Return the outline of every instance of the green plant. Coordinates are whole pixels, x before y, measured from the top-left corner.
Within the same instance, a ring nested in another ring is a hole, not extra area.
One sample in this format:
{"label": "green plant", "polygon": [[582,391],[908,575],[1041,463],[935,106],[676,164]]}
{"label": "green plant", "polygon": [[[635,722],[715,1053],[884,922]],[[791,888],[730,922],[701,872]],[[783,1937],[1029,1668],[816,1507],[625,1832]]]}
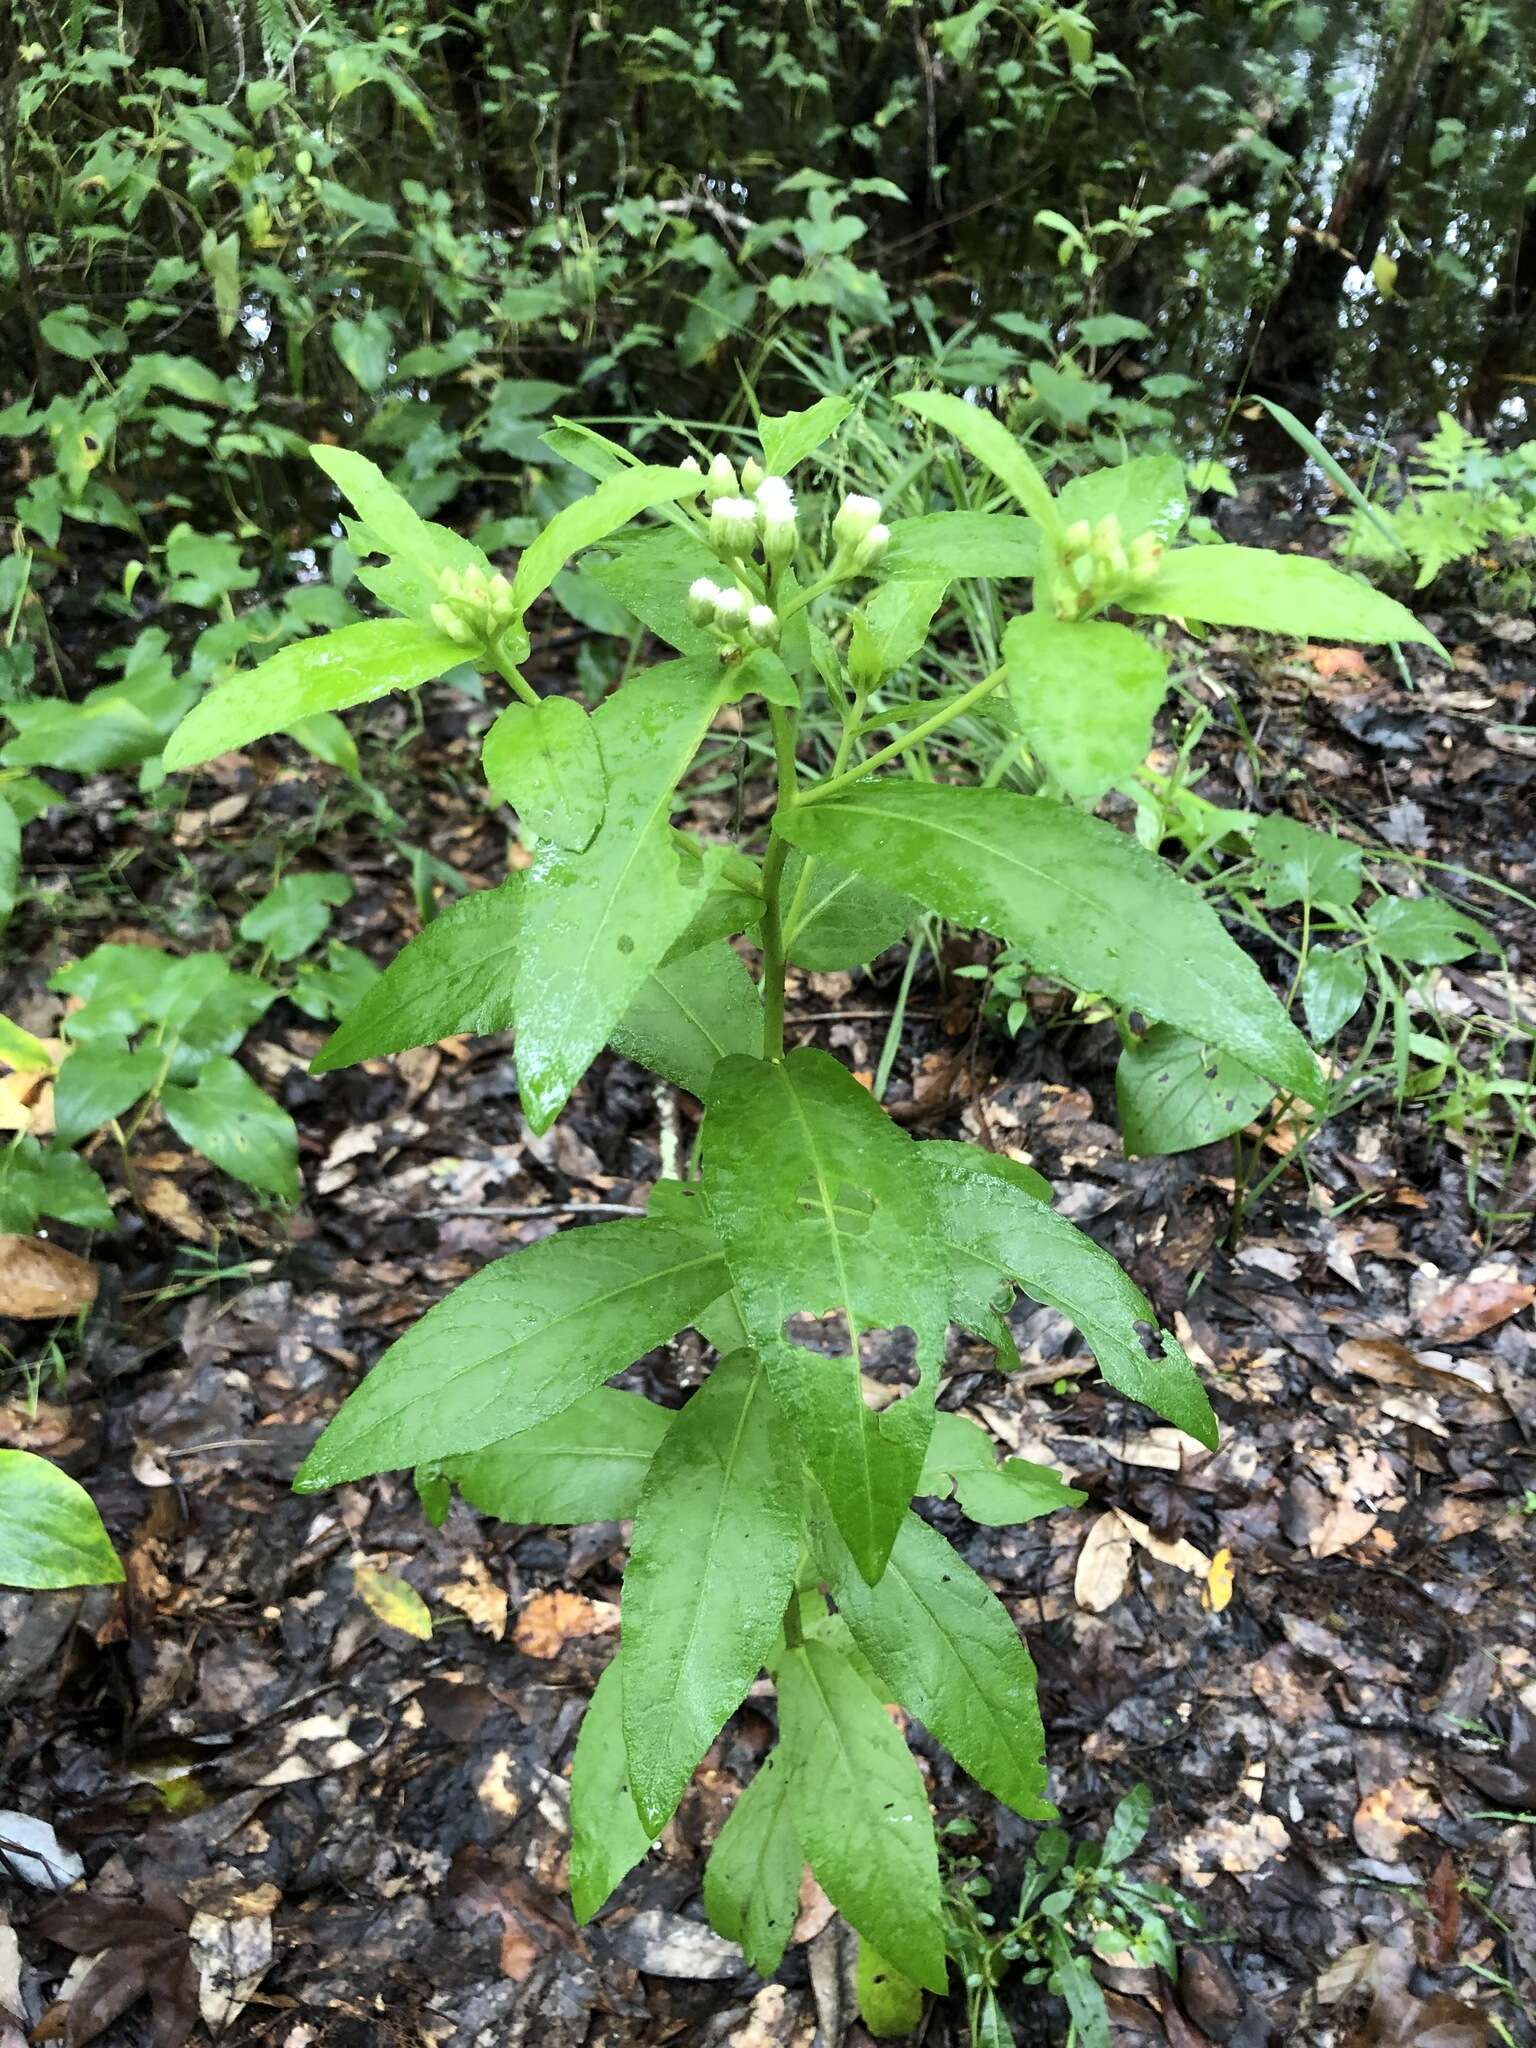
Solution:
{"label": "green plant", "polygon": [[961,1981],[973,2048],[1005,2048],[1014,2038],[998,2003],[997,1988],[1016,1969],[1026,1985],[1042,1985],[1065,2001],[1069,2012],[1068,2048],[1110,2048],[1110,2024],[1105,1999],[1091,1968],[1091,1959],[1161,1969],[1170,1980],[1178,1976],[1178,1957],[1170,1920],[1198,1930],[1204,1925],[1198,1909],[1167,1886],[1135,1880],[1123,1868],[1144,1838],[1153,1809],[1149,1789],[1142,1783],[1116,1805],[1102,1843],[1084,1840],[1075,1847],[1061,1828],[1044,1829],[1032,1844],[1015,1909],[1002,1921],[979,1902],[991,1899],[992,1886],[974,1859],[960,1863],[946,1888],[947,1947]]}
{"label": "green plant", "polygon": [[[1125,620],[1164,616],[1322,635],[1428,640],[1410,612],[1323,564],[1234,546],[1178,547],[1185,506],[1181,465],[1140,459],[1049,490],[1020,444],[995,417],[940,392],[908,392],[901,402],[919,432],[955,436],[1010,505],[891,522],[858,492],[814,518],[787,481],[846,420],[846,399],[758,420],[759,452],[743,464],[645,465],[591,431],[557,423],[551,440],[599,480],[530,538],[510,579],[460,534],[423,520],[364,457],[323,446],[315,457],[353,506],[348,533],[365,586],[395,613],[294,645],[213,689],[167,744],[169,771],[472,662],[511,692],[483,747],[488,784],[517,808],[531,861],[503,884],[455,903],[409,943],[321,1050],[319,1072],[466,1031],[512,1030],[526,1118],[544,1132],[607,1043],[702,1099],[704,1126],[687,1178],[659,1181],[645,1217],[561,1233],[486,1268],[395,1343],[330,1423],[297,1475],[304,1492],[413,1467],[429,1514],[442,1516],[454,1482],[473,1505],[515,1520],[634,1519],[620,1652],[600,1681],[577,1745],[571,1797],[573,1902],[588,1919],[660,1833],[708,1747],[766,1664],[779,1688],[780,1743],[733,1811],[708,1867],[707,1910],[765,1973],[778,1965],[805,1861],[890,1973],[935,1992],[945,1987],[945,1924],[935,1836],[918,1770],[881,1703],[898,1698],[981,1784],[1028,1818],[1050,1818],[1032,1664],[1009,1614],[909,1501],[954,1490],[972,1515],[1019,1520],[1077,1499],[1051,1470],[996,1458],[985,1434],[934,1406],[950,1322],[1015,1356],[1005,1313],[1020,1288],[1074,1320],[1110,1384],[1210,1445],[1216,1420],[1186,1356],[1115,1262],[1050,1206],[1047,1184],[1009,1158],[906,1135],[834,1058],[785,1041],[785,972],[798,960],[868,961],[923,911],[1004,937],[1048,975],[1219,1046],[1279,1088],[1321,1102],[1326,1088],[1307,1043],[1200,893],[1090,807],[1139,766],[1167,677],[1160,647]],[[629,677],[593,712],[535,690],[524,675],[539,600],[572,557],[602,549],[595,577],[678,655]],[[765,844],[707,845],[670,818],[718,712],[751,695],[766,717],[777,795]],[[893,711],[881,691],[922,657],[954,582],[1021,572],[1035,603],[1006,626],[1001,665]],[[946,726],[991,699],[1006,707],[1042,763],[1049,793],[1028,796],[941,780],[925,748]],[[720,1362],[680,1413],[604,1383],[691,1324]],[[838,734],[824,773],[807,773],[799,733],[817,715]],[[865,1374],[896,1384],[877,1412],[863,1396]],[[761,959],[756,979],[730,940],[745,934]]]}
{"label": "green plant", "polygon": [[95,1508],[85,1491],[58,1467],[30,1452],[5,1449],[0,1450],[0,1585],[36,1590],[54,1590],[83,1585],[120,1582],[125,1575]]}
{"label": "green plant", "polygon": [[1450,566],[1498,549],[1503,580],[1522,578],[1530,587],[1532,538],[1536,538],[1536,445],[1526,441],[1499,455],[1446,412],[1439,413],[1437,431],[1420,445],[1402,477],[1397,502],[1389,506],[1378,499],[1360,502],[1331,522],[1342,530],[1341,552],[1351,559],[1391,568],[1412,564],[1416,588],[1425,588]]}

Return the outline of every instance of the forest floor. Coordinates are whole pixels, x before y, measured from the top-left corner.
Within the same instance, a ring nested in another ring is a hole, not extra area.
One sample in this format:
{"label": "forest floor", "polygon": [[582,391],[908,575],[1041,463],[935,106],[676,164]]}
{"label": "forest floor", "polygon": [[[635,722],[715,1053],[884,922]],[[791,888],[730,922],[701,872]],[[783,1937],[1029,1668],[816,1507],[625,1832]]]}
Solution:
{"label": "forest floor", "polygon": [[[102,1294],[31,1413],[15,1378],[0,1436],[58,1459],[90,1488],[126,1560],[126,1589],[0,1598],[5,1806],[49,1824],[86,1873],[68,1893],[12,1883],[0,1939],[0,2046],[62,2038],[65,1978],[70,2042],[173,2045],[206,2025],[224,2042],[302,2048],[858,2043],[847,1938],[811,1888],[779,1983],[763,1985],[702,1919],[702,1854],[772,1734],[767,1701],[753,1699],[711,1752],[663,1841],[589,1928],[574,1926],[564,1889],[568,1768],[580,1715],[615,1641],[625,1529],[497,1526],[458,1503],[434,1532],[402,1475],[300,1499],[288,1483],[319,1428],[394,1334],[487,1260],[608,1206],[643,1206],[666,1129],[687,1144],[696,1110],[615,1056],[600,1059],[549,1136],[527,1132],[505,1041],[456,1041],[315,1080],[305,1072],[322,1031],[281,1002],[247,1043],[246,1060],[298,1119],[306,1199],[283,1220],[150,1125],[137,1140],[136,1203],[107,1142],[94,1158],[121,1201],[119,1231],[88,1244]],[[1066,1827],[1097,1836],[1115,1799],[1144,1780],[1154,1819],[1133,1868],[1198,1904],[1207,1935],[1186,1941],[1179,1980],[1105,1967],[1117,2043],[1473,2045],[1536,2041],[1536,1591],[1536,1265],[1520,1223],[1487,1226],[1469,1204],[1466,1145],[1388,1099],[1333,1123],[1230,1243],[1232,1149],[1128,1161],[1114,1126],[1111,1027],[1072,1022],[1048,989],[1030,989],[1036,1026],[1009,1040],[977,1015],[977,982],[917,983],[888,1100],[922,1136],[968,1136],[1028,1160],[1156,1301],[1205,1375],[1224,1429],[1213,1455],[1118,1400],[1057,1314],[1023,1304],[1014,1317],[1025,1370],[1001,1377],[985,1352],[957,1341],[942,1397],[1088,1493],[1081,1510],[998,1531],[932,1510],[1019,1620],[1039,1664],[1053,1788]],[[1215,639],[1192,662],[1193,688],[1214,706],[1205,795],[1306,816],[1320,797],[1354,830],[1536,891],[1535,747],[1536,645],[1528,620],[1429,611],[1457,660],[1406,690],[1393,672]],[[197,912],[199,945],[226,942],[237,889],[263,864],[334,865],[357,885],[336,931],[382,961],[416,925],[409,880],[361,808],[336,807],[313,763],[269,748],[212,764],[170,834],[150,839],[132,777],[90,781],[44,847],[57,922],[33,905],[14,925],[0,1007],[38,1033],[58,1025],[47,974],[104,937],[159,943]],[[505,830],[469,798],[482,708],[439,691],[391,795],[414,838],[476,886],[505,873]],[[791,1033],[868,1074],[878,1060],[902,965],[890,954],[866,974],[801,977],[790,989]],[[939,1822],[960,1816],[1005,1908],[1031,1832],[971,1787],[917,1731]],[[1509,899],[1473,897],[1515,963],[1507,981],[1486,957],[1437,973],[1443,1001],[1506,1016],[1512,989],[1532,1014],[1533,933]],[[404,1575],[435,1616],[426,1644],[384,1623],[358,1595],[357,1563]],[[1064,2008],[1015,1976],[1002,2000],[1022,2044],[1065,2040]],[[637,1366],[630,1383],[675,1406],[702,1371],[687,1338]],[[1483,1206],[1530,1212],[1536,1180],[1528,1153],[1508,1186],[1478,1182]],[[378,754],[403,739],[415,714],[396,702],[365,715]],[[962,2047],[956,2000],[930,2014],[925,2041]],[[39,1326],[0,1325],[14,1355],[36,1357]],[[1224,1605],[1208,1574],[1219,1555],[1233,1582]]]}

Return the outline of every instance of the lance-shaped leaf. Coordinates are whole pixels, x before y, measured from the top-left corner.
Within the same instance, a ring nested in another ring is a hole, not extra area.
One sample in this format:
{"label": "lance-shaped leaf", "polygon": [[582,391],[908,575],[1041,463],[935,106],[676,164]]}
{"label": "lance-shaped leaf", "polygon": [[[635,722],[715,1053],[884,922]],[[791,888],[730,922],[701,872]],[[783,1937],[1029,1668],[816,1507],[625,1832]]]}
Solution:
{"label": "lance-shaped leaf", "polygon": [[1187,618],[1206,624],[1249,627],[1298,639],[1349,640],[1376,643],[1416,641],[1444,652],[1434,635],[1401,603],[1316,558],[1224,544],[1177,550],[1165,556],[1151,585],[1117,600],[1129,611]]}
{"label": "lance-shaped leaf", "polygon": [[[311,457],[355,508],[359,520],[344,522],[355,553],[389,557],[382,565],[364,562],[358,570],[359,580],[375,597],[420,624],[429,626],[432,606],[441,600],[440,578],[445,569],[460,573],[472,566],[488,577],[492,567],[479,547],[449,528],[423,519],[373,462],[352,450],[317,444],[310,448]],[[463,660],[466,653],[459,647],[456,658]]]}
{"label": "lance-shaped leaf", "polygon": [[697,533],[668,526],[639,531],[623,537],[610,558],[589,571],[598,583],[662,640],[686,654],[718,654],[718,642],[689,616],[687,595],[690,585],[701,577],[718,579],[721,573],[720,560]]}
{"label": "lance-shaped leaf", "polygon": [[896,402],[952,434],[970,454],[994,474],[1044,533],[1054,535],[1060,528],[1060,517],[1047,485],[1021,444],[996,416],[952,394],[930,391],[903,393]]}
{"label": "lance-shaped leaf", "polygon": [[464,649],[432,627],[401,619],[368,621],[283,648],[253,669],[241,671],[221,682],[188,713],[167,742],[163,757],[167,770],[184,770],[324,711],[334,711],[372,701],[392,691],[415,686],[447,672],[465,660]]}
{"label": "lance-shaped leaf", "polygon": [[782,1747],[774,1748],[735,1804],[711,1851],[704,1878],[704,1902],[710,1925],[721,1935],[739,1944],[749,1965],[765,1978],[777,1971],[797,1916],[799,1892],[804,1862],[789,1800],[790,1769]]}
{"label": "lance-shaped leaf", "polygon": [[947,1141],[930,1141],[917,1147],[918,1167],[937,1206],[955,1285],[952,1314],[967,1328],[977,1329],[996,1308],[999,1279],[1022,1288],[1030,1297],[1065,1314],[1085,1336],[1106,1381],[1214,1449],[1218,1428],[1205,1394],[1183,1350],[1169,1333],[1161,1332],[1161,1356],[1151,1355],[1140,1339],[1143,1326],[1157,1332],[1156,1312],[1114,1259],[1075,1225],[1017,1185],[1000,1162],[977,1148]]}
{"label": "lance-shaped leaf", "polygon": [[492,725],[483,742],[482,766],[493,793],[516,810],[524,824],[541,837],[578,852],[588,845],[602,820],[606,799],[606,777],[593,721],[581,705],[566,697],[548,696],[534,706],[520,701],[508,705]]}
{"label": "lance-shaped leaf", "polygon": [[675,662],[650,671],[607,700],[593,718],[608,777],[608,808],[592,843],[580,854],[546,843],[524,874],[513,975],[513,1009],[519,1086],[528,1120],[537,1133],[548,1128],[591,1061],[669,950],[706,902],[724,858],[701,853],[669,828],[668,815],[676,785],[692,759],[721,697],[717,661]]}
{"label": "lance-shaped leaf", "polygon": [[568,559],[619,530],[642,511],[686,497],[697,496],[701,486],[699,476],[671,467],[643,465],[610,476],[593,491],[557,512],[519,559],[512,588],[519,615],[525,614],[531,604],[550,584]]}
{"label": "lance-shaped leaf", "polygon": [[24,1450],[0,1450],[0,1585],[41,1591],[122,1581],[124,1573],[94,1505],[79,1484],[51,1462]]}
{"label": "lance-shaped leaf", "polygon": [[400,951],[323,1046],[311,1068],[317,1074],[407,1048],[431,1044],[456,1033],[485,1035],[511,1027],[513,1019],[513,966],[517,944],[517,912],[524,877],[517,873],[496,888],[476,891],[445,909]]}
{"label": "lance-shaped leaf", "polygon": [[615,1655],[603,1672],[582,1722],[573,1759],[570,1800],[571,1840],[569,1879],[573,1911],[579,1924],[588,1922],[652,1845],[630,1797],[622,1724],[623,1667],[620,1655]]}
{"label": "lance-shaped leaf", "polygon": [[294,1481],[299,1491],[315,1491],[375,1472],[430,1463],[478,1450],[550,1419],[690,1322],[730,1285],[719,1251],[704,1234],[645,1220],[600,1224],[560,1234],[493,1262],[434,1307],[387,1351],[322,1434]]}
{"label": "lance-shaped leaf", "polygon": [[762,414],[758,421],[758,431],[764,454],[764,462],[769,473],[785,476],[801,461],[817,450],[836,432],[853,408],[853,402],[845,397],[827,394],[803,410],[777,416]]}
{"label": "lance-shaped leaf", "polygon": [[644,1825],[656,1835],[670,1818],[697,1764],[770,1655],[793,1583],[801,1542],[799,1466],[760,1365],[745,1351],[721,1363],[672,1424],[647,1474],[636,1514],[624,1584],[621,1634],[626,1655],[624,1717],[632,1794]]}
{"label": "lance-shaped leaf", "polygon": [[[938,1239],[938,1215],[914,1161],[918,1149],[838,1062],[820,1051],[800,1048],[780,1062],[734,1058],[720,1063],[711,1078],[704,1141],[704,1190],[753,1346],[766,1361],[780,1405],[793,1422],[807,1462],[818,1477],[861,1570],[877,1579],[916,1483],[931,1427],[937,1371],[941,1362],[951,1284]],[[860,1339],[868,1330],[904,1328],[914,1335],[920,1385],[876,1417],[865,1404],[860,1386]],[[806,1348],[785,1334],[789,1318],[844,1315],[850,1352],[831,1357]]]}
{"label": "lance-shaped leaf", "polygon": [[1252,962],[1234,943],[1203,896],[1117,828],[1048,798],[928,783],[884,781],[779,814],[775,829],[804,850],[906,891],[942,916],[998,934],[1025,952],[1037,970],[1112,999],[1217,1044],[1276,1083],[1315,1103],[1324,1099],[1324,1083],[1311,1052]]}
{"label": "lance-shaped leaf", "polygon": [[918,1487],[919,1493],[943,1499],[954,1493],[968,1518],[988,1526],[1008,1526],[1081,1504],[1088,1496],[1066,1484],[1055,1469],[1012,1456],[998,1465],[993,1439],[983,1427],[956,1413],[938,1413]]}
{"label": "lance-shaped leaf", "polygon": [[884,581],[980,578],[1026,578],[1034,576],[1040,561],[1040,530],[1032,521],[1014,514],[962,510],[929,514],[891,521],[891,539],[879,568]]}
{"label": "lance-shaped leaf", "polygon": [[762,1047],[762,1011],[756,987],[741,958],[723,940],[659,965],[611,1031],[610,1041],[615,1050],[702,1099],[717,1062],[730,1055],[757,1055]]}
{"label": "lance-shaped leaf", "polygon": [[674,1418],[673,1412],[633,1392],[600,1386],[545,1422],[469,1456],[443,1460],[441,1469],[472,1506],[503,1521],[563,1525],[630,1519],[635,1513],[647,1469]]}
{"label": "lance-shaped leaf", "polygon": [[781,880],[785,955],[796,964],[819,972],[863,964],[901,940],[921,908],[910,898],[823,861],[810,860],[796,850],[787,859]]}
{"label": "lance-shaped leaf", "polygon": [[784,1652],[777,1666],[781,1745],[790,1774],[790,1801],[799,1842],[822,1888],[848,1922],[883,1954],[900,1958],[903,1970],[930,1991],[943,1992],[946,1980],[942,1909],[935,1837],[921,1775],[904,1741],[863,1678],[830,1643],[814,1640]]}
{"label": "lance-shaped leaf", "polygon": [[885,1572],[875,1586],[866,1585],[831,1525],[820,1526],[820,1546],[837,1608],[883,1687],[926,1726],[979,1784],[1027,1819],[1053,1819],[1056,1811],[1045,1797],[1044,1735],[1037,1700],[1035,1671],[1026,1646],[1002,1604],[937,1531],[913,1513],[906,1514]]}

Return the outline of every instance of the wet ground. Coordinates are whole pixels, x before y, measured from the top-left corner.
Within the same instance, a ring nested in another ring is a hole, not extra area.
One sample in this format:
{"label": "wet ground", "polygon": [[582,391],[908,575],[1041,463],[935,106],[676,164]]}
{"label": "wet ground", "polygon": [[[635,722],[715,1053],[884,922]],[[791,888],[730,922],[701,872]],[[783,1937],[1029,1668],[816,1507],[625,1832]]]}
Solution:
{"label": "wet ground", "polygon": [[[127,1564],[125,1590],[0,1598],[5,1805],[50,1824],[85,1876],[67,1895],[12,1883],[0,1945],[0,2003],[39,2039],[174,2044],[201,2022],[234,2044],[580,2044],[857,2042],[847,1940],[812,1887],[779,1984],[762,1985],[701,1918],[701,1854],[771,1736],[771,1699],[752,1700],[711,1753],[660,1846],[589,1929],[574,1928],[563,1890],[568,1770],[579,1716],[614,1642],[625,1529],[497,1527],[461,1505],[433,1532],[401,1477],[300,1500],[288,1482],[320,1426],[392,1335],[492,1255],[645,1198],[664,1136],[687,1138],[695,1108],[615,1057],[601,1058],[547,1138],[526,1131],[505,1042],[455,1042],[315,1080],[304,1071],[320,1030],[281,1002],[247,1043],[247,1060],[299,1121],[306,1200],[290,1219],[263,1210],[151,1123],[136,1141],[138,1207],[105,1145],[95,1161],[120,1194],[115,1237],[61,1236],[98,1264],[102,1295],[30,1414],[14,1380],[4,1440],[45,1451],[90,1485]],[[1118,2043],[1465,2045],[1534,2040],[1536,1775],[1536,1362],[1532,1155],[1470,1175],[1456,1134],[1382,1102],[1336,1122],[1230,1246],[1231,1151],[1127,1161],[1113,1123],[1112,1033],[1068,1023],[1048,988],[1030,988],[1034,1025],[1010,1041],[976,1015],[976,983],[925,975],[914,991],[889,1100],[924,1135],[969,1135],[1029,1159],[1171,1317],[1211,1387],[1225,1441],[1209,1456],[1114,1397],[1059,1316],[1024,1305],[1014,1318],[1026,1369],[1005,1378],[957,1341],[943,1394],[1012,1448],[1059,1465],[1090,1497],[1076,1513],[999,1532],[934,1511],[1024,1628],[1040,1666],[1053,1789],[1067,1826],[1098,1832],[1115,1797],[1146,1781],[1154,1820],[1134,1867],[1199,1904],[1210,1938],[1187,1946],[1176,1986],[1152,1971],[1105,1970]],[[1487,608],[1436,615],[1457,665],[1397,676],[1218,637],[1185,671],[1213,712],[1209,796],[1308,816],[1320,799],[1355,830],[1533,891],[1536,651],[1528,621]],[[363,810],[338,811],[308,763],[266,747],[216,765],[158,831],[127,777],[90,783],[46,849],[67,919],[27,912],[13,932],[0,1007],[38,1032],[57,1020],[45,973],[99,937],[220,939],[277,844],[354,877],[344,936],[384,959],[416,924],[408,878]],[[398,704],[364,714],[365,748],[418,842],[476,886],[504,872],[504,832],[460,797],[480,708],[442,693],[408,753]],[[866,974],[807,977],[791,988],[791,1031],[867,1073],[876,1064],[900,978],[895,954]],[[1533,1007],[1532,930],[1519,905],[1449,878],[1510,948],[1509,980],[1485,957],[1443,972],[1436,1002],[1492,1016]],[[916,1730],[939,1821],[970,1815],[976,1852],[1007,1903],[1030,1831],[981,1798]],[[435,1616],[425,1645],[384,1624],[358,1595],[358,1564],[404,1576]],[[700,1377],[702,1355],[685,1339],[636,1368],[636,1384],[675,1404]],[[1021,2043],[1061,2043],[1063,2008],[1015,1982],[1003,2000]],[[1201,1599],[1210,1560],[1230,1553],[1231,1602]],[[41,1358],[43,1330],[0,1326],[15,1357]],[[964,2041],[954,2005],[926,2021],[929,2043]]]}

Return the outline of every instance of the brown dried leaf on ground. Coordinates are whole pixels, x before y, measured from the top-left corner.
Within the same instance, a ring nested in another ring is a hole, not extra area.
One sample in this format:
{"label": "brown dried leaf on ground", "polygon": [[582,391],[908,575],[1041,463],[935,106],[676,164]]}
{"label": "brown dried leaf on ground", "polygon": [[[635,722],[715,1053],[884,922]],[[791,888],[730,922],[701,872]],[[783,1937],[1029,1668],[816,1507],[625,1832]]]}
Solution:
{"label": "brown dried leaf on ground", "polygon": [[558,1589],[535,1595],[519,1613],[513,1632],[514,1643],[524,1654],[544,1661],[558,1656],[565,1643],[573,1639],[616,1632],[620,1611],[612,1603],[596,1601]]}
{"label": "brown dried leaf on ground", "polygon": [[1463,1279],[1450,1283],[1432,1296],[1420,1309],[1417,1322],[1421,1332],[1436,1343],[1463,1344],[1517,1314],[1536,1300],[1536,1285],[1521,1281],[1514,1263],[1496,1262],[1477,1267]]}
{"label": "brown dried leaf on ground", "polygon": [[98,1274],[92,1264],[47,1241],[26,1236],[0,1235],[0,1314],[24,1320],[45,1320],[72,1315],[93,1305],[98,1291]]}
{"label": "brown dried leaf on ground", "polygon": [[1091,1526],[1078,1558],[1074,1580],[1074,1597],[1078,1606],[1092,1613],[1104,1613],[1124,1595],[1129,1580],[1132,1550],[1131,1537],[1124,1521],[1115,1510],[1109,1510],[1097,1518]]}
{"label": "brown dried leaf on ground", "polygon": [[1419,1823],[1438,1814],[1440,1809],[1427,1789],[1402,1777],[1366,1793],[1356,1809],[1351,1828],[1361,1852],[1379,1861],[1392,1862],[1400,1858],[1407,1843],[1418,1831]]}

